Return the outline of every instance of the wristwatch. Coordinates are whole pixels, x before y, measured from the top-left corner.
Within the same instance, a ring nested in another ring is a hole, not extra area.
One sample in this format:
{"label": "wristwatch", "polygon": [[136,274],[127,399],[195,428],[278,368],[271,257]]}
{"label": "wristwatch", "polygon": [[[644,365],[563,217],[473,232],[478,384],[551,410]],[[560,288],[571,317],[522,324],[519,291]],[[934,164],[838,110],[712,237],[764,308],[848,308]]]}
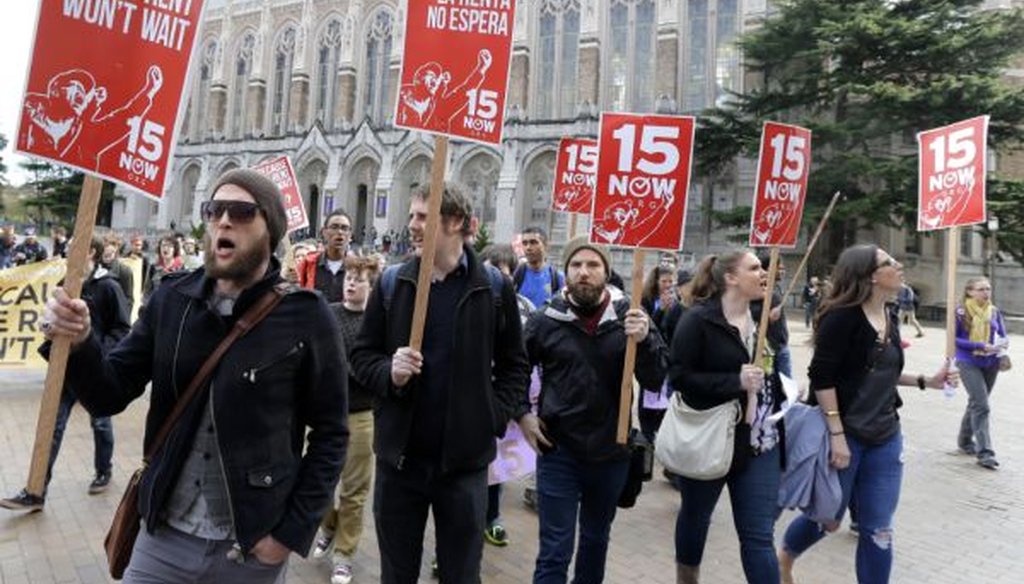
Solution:
{"label": "wristwatch", "polygon": [[926,388],[926,377],[923,375],[918,375],[916,379],[917,385],[920,390],[924,391]]}

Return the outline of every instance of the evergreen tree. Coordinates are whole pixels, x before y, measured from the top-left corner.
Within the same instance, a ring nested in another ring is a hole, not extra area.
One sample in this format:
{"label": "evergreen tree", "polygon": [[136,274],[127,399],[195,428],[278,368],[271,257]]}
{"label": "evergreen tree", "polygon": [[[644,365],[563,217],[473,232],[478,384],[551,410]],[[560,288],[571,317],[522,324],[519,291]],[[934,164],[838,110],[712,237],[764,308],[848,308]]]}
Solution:
{"label": "evergreen tree", "polygon": [[[813,158],[804,226],[811,230],[834,191],[841,190],[846,197],[830,226],[833,254],[846,244],[857,224],[885,224],[914,230],[917,205],[917,154],[916,133],[982,114],[990,114],[989,147],[1001,152],[1020,147],[1024,139],[1024,93],[1006,84],[1001,73],[1015,56],[1020,57],[1024,32],[1024,10],[981,10],[981,0],[785,0],[756,28],[738,41],[750,70],[761,75],[762,85],[732,96],[729,104],[705,112],[698,136],[698,170],[706,176],[717,176],[729,168],[738,155],[757,157],[762,122],[772,120],[811,127]],[[1000,218],[999,245],[1024,262],[1024,182],[990,177],[987,185],[989,208]],[[738,226],[750,221],[748,208],[717,216],[719,222]]]}
{"label": "evergreen tree", "polygon": [[[84,173],[70,170],[62,166],[34,160],[21,163],[22,168],[29,172],[32,178],[25,184],[35,190],[35,196],[26,203],[26,207],[37,210],[38,224],[42,225],[48,222],[68,226],[74,223],[84,181]],[[105,181],[101,193],[97,223],[109,226],[112,203],[114,199],[114,184]]]}

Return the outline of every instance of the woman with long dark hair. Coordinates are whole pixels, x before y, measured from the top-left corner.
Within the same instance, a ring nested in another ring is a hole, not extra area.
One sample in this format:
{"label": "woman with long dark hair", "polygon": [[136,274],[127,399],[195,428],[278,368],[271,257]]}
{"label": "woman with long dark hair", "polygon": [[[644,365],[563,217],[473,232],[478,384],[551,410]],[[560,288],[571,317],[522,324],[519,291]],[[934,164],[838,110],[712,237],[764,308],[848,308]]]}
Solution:
{"label": "woman with long dark hair", "polygon": [[990,470],[996,470],[999,466],[993,449],[989,426],[990,405],[989,398],[1000,369],[1000,365],[1008,346],[1008,338],[1002,314],[991,301],[992,284],[985,278],[971,278],[965,285],[963,300],[956,313],[956,362],[968,396],[968,403],[962,421],[958,437],[958,445],[961,452],[977,456],[978,465]]}
{"label": "woman with long dark hair", "polygon": [[904,360],[897,316],[893,302],[903,282],[903,266],[876,245],[855,245],[842,252],[834,269],[831,286],[818,311],[814,333],[814,352],[809,370],[812,403],[820,406],[830,433],[830,464],[838,470],[843,503],[834,521],[822,525],[801,514],[788,526],[779,558],[783,584],[793,583],[792,569],[795,559],[830,532],[836,530],[852,497],[857,503],[858,537],[856,566],[857,582],[876,584],[888,583],[893,559],[893,517],[897,506],[903,470],[898,386],[940,389],[948,382],[955,384],[960,378],[945,365],[931,376],[903,372]]}
{"label": "woman with long dark hair", "polygon": [[711,517],[724,486],[728,484],[734,523],[739,537],[741,561],[748,582],[774,584],[780,581],[774,545],[774,526],[778,513],[778,494],[781,472],[782,431],[768,417],[780,408],[784,398],[774,366],[765,371],[762,359],[753,359],[758,327],[750,312],[750,301],[763,297],[766,275],[757,256],[747,249],[734,252],[706,257],[699,264],[692,285],[693,306],[684,313],[674,333],[670,356],[669,377],[672,387],[691,408],[704,410],[732,401],[738,401],[744,414],[736,429],[732,464],[726,476],[716,480],[677,479],[682,501],[676,524],[675,537],[678,584],[693,584],[697,582]]}
{"label": "woman with long dark hair", "polygon": [[[674,290],[675,274],[674,269],[659,264],[651,269],[645,280],[641,299],[641,303],[667,344],[671,342],[674,326],[679,316],[679,300]],[[652,388],[642,388],[641,399],[638,405],[638,418],[642,434],[652,443],[663,419],[667,408],[666,394],[662,386]]]}

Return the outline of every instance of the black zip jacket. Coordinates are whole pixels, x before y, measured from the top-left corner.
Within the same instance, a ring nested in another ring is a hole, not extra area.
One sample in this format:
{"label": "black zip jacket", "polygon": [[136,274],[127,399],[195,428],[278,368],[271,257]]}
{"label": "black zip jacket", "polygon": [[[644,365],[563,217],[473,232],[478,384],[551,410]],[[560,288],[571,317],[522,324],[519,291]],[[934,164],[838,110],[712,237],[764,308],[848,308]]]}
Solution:
{"label": "black zip jacket", "polygon": [[[621,385],[627,339],[622,325],[630,302],[617,291],[601,317],[595,335],[588,334],[579,318],[570,310],[563,294],[555,295],[544,308],[532,314],[526,325],[526,346],[531,365],[539,365],[542,372],[538,414],[546,428],[546,434],[558,448],[564,448],[575,457],[588,461],[601,461],[628,458],[628,447],[616,444]],[[661,387],[666,371],[667,348],[653,321],[647,337],[638,344],[634,374],[642,387]]]}
{"label": "black zip jacket", "polygon": [[[441,473],[467,472],[485,468],[497,454],[495,437],[503,435],[508,422],[526,413],[529,376],[515,290],[510,279],[502,286],[500,307],[496,306],[488,274],[471,249],[464,245],[467,256],[468,281],[455,313],[450,316],[455,319],[450,382],[439,463]],[[389,306],[385,308],[380,277],[370,297],[360,333],[351,354],[351,363],[355,373],[376,396],[375,407],[374,449],[379,460],[400,469],[404,466],[414,416],[430,416],[433,412],[416,410],[414,397],[421,380],[415,377],[400,389],[391,382],[391,358],[398,348],[408,346],[420,260],[415,258],[399,267]]]}
{"label": "black zip jacket", "polygon": [[[106,269],[98,268],[82,283],[81,298],[89,308],[91,327],[104,353],[115,346],[130,330],[129,304],[115,278]],[[76,383],[83,384],[87,379],[65,375],[65,387],[74,390]],[[39,346],[39,353],[48,360],[52,343],[48,339]]]}
{"label": "black zip jacket", "polygon": [[[213,418],[237,541],[246,552],[267,533],[301,556],[307,553],[344,463],[347,443],[347,373],[340,339],[329,307],[315,292],[292,290],[267,317],[229,349],[215,371],[209,388],[200,392],[145,470],[140,488],[138,507],[150,530],[154,530],[192,444],[202,412],[213,392]],[[144,437],[147,448],[182,392],[237,319],[281,279],[276,258],[266,276],[238,296],[232,316],[224,319],[206,305],[214,284],[203,271],[168,275],[155,291],[129,334],[104,358],[96,332],[71,353],[68,375],[96,380],[77,394],[93,416],[107,416],[123,411],[153,381]]]}
{"label": "black zip jacket", "polygon": [[[685,311],[674,332],[670,353],[668,377],[673,390],[679,392],[687,405],[698,410],[709,409],[732,400],[739,400],[745,419],[748,393],[741,387],[739,374],[742,366],[751,360],[739,331],[726,320],[719,297],[697,304]],[[732,472],[744,467],[752,452],[750,445],[750,426],[744,420],[737,424]],[[781,382],[776,378],[772,383],[777,411],[785,400]],[[780,445],[784,466],[784,427],[779,423]],[[771,374],[777,376],[777,370]]]}

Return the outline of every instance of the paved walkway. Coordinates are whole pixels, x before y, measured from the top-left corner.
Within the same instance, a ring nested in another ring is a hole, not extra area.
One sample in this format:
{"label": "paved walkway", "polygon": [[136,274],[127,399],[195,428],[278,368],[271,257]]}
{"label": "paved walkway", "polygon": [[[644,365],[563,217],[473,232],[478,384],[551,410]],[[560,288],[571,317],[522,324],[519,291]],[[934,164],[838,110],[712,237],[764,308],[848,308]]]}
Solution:
{"label": "paved walkway", "polygon": [[[997,472],[985,471],[955,452],[955,433],[966,401],[962,392],[950,400],[934,391],[903,390],[906,473],[898,515],[894,582],[906,584],[1020,583],[1024,567],[1020,545],[1024,540],[1024,389],[1024,336],[1012,338],[1017,368],[999,378],[993,399],[993,434],[1002,469]],[[141,454],[141,431],[147,404],[141,399],[114,420],[117,439],[113,488],[106,495],[90,496],[85,493],[92,471],[92,439],[86,415],[77,408],[70,422],[45,511],[30,516],[0,511],[0,584],[68,582],[107,582],[101,542],[122,489]],[[646,486],[637,507],[620,513],[613,527],[607,581],[611,584],[674,583],[673,531],[679,496],[660,478]],[[28,472],[42,376],[1,374],[0,388],[0,494],[9,495],[21,488]],[[529,582],[537,549],[536,517],[521,504],[522,485],[507,488],[503,510],[512,543],[507,548],[486,548],[483,581],[488,584],[520,584]],[[845,530],[823,541],[799,562],[796,575],[802,584],[853,584],[855,539]],[[725,496],[715,513],[702,571],[705,584],[743,583],[736,538]],[[942,331],[929,328],[924,339],[914,339],[908,354],[907,371],[932,371],[942,350]],[[357,556],[357,583],[379,582],[379,558],[369,512],[364,543]],[[327,583],[329,570],[327,563],[294,558],[289,583]],[[792,323],[795,371],[804,372],[808,361],[807,334],[800,323]],[[778,524],[781,533],[791,516],[788,512]],[[425,550],[432,549],[432,536],[428,535]],[[422,582],[429,582],[425,568]]]}

